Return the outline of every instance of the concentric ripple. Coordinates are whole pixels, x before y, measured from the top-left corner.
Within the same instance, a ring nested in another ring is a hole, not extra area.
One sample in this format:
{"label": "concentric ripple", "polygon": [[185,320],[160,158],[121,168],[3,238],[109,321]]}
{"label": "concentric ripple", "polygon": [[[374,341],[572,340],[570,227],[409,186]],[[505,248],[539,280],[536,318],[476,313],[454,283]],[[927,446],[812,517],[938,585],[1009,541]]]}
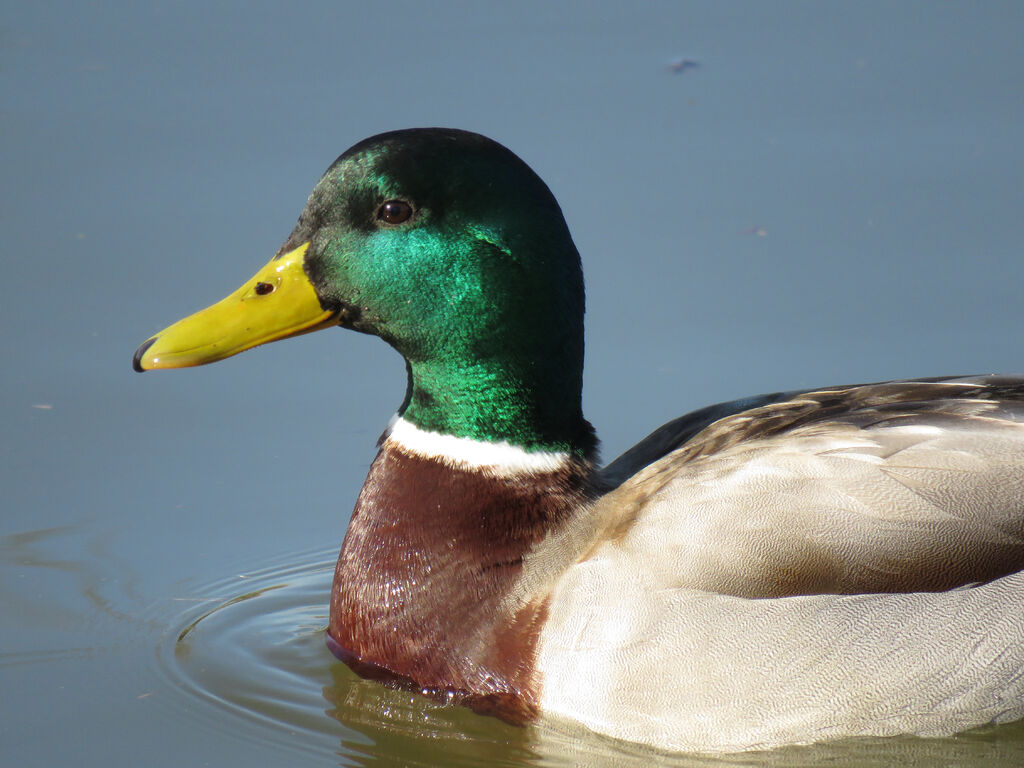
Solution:
{"label": "concentric ripple", "polygon": [[222,730],[233,730],[242,738],[260,740],[276,750],[334,757],[343,765],[395,760],[408,765],[522,765],[536,762],[524,730],[404,691],[397,691],[360,679],[330,654],[324,640],[335,551],[294,555],[285,562],[199,587],[177,602],[188,607],[172,621],[158,649],[159,665],[173,687],[183,693],[177,705],[204,725]]}

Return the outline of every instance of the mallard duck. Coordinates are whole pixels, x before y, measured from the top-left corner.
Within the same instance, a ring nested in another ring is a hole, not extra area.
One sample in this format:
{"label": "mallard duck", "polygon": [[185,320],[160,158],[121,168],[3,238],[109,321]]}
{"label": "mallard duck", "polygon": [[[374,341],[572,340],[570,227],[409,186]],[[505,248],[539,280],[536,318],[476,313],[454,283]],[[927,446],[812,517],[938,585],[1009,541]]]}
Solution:
{"label": "mallard duck", "polygon": [[318,181],[291,235],[268,265],[231,296],[148,339],[134,355],[136,371],[202,365],[274,340],[335,325],[378,336],[405,357],[409,382],[404,400],[383,435],[345,536],[333,585],[327,641],[333,652],[361,675],[448,698],[516,723],[563,718],[609,736],[675,751],[733,751],[860,735],[939,734],[1024,717],[1024,378],[991,376],[904,381],[769,394],[707,407],[661,427],[602,470],[595,465],[597,440],[581,409],[584,291],[579,257],[553,193],[521,159],[491,139],[455,129],[413,129],[369,137],[342,154]]}

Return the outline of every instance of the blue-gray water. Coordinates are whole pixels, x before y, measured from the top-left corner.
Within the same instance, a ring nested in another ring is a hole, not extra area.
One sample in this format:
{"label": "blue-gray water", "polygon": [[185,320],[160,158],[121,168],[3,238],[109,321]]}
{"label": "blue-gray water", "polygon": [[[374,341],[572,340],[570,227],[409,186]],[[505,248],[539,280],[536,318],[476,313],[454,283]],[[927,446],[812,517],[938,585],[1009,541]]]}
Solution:
{"label": "blue-gray water", "polygon": [[[612,458],[653,427],[691,408],[753,392],[914,376],[1024,370],[1024,258],[1024,6],[1018,3],[713,3],[389,3],[9,3],[0,17],[0,233],[3,250],[0,400],[0,749],[10,765],[321,765],[361,763],[651,764],[621,745],[545,729],[525,731],[363,683],[333,662],[321,644],[331,563],[380,431],[402,397],[402,362],[378,340],[333,330],[260,349],[208,368],[140,376],[130,370],[130,354],[149,334],[236,288],[279,247],[322,169],[355,140],[392,128],[440,124],[480,131],[508,145],[538,171],[559,198],[584,259],[589,299],[585,408]],[[803,749],[750,760],[758,764],[1017,765],[1024,761],[1024,728],[1013,726],[951,740],[900,739]],[[699,63],[673,73],[679,58]]]}

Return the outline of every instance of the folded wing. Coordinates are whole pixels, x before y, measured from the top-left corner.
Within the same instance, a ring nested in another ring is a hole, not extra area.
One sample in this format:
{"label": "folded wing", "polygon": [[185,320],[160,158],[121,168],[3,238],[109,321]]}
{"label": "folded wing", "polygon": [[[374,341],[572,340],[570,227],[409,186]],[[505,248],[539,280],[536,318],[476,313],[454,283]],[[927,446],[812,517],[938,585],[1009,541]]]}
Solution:
{"label": "folded wing", "polygon": [[[601,556],[643,566],[647,583],[666,588],[682,587],[753,598],[804,594],[939,591],[994,579],[1024,569],[1024,379],[1003,376],[862,385],[751,399],[758,406],[730,413],[732,404],[715,407],[728,414],[693,433],[693,419],[683,424],[685,443],[621,483],[598,503],[599,515],[609,521]],[[655,441],[659,446],[672,445],[673,437],[662,432]],[[624,462],[616,461],[608,468],[621,474]],[[632,454],[642,455],[646,440]]]}

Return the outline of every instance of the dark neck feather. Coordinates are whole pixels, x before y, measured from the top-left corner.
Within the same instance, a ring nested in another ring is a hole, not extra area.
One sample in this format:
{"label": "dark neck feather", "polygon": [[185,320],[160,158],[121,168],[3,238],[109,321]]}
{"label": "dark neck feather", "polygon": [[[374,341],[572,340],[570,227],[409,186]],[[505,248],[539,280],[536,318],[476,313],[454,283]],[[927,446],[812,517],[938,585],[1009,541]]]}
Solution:
{"label": "dark neck feather", "polygon": [[544,595],[517,606],[502,605],[521,573],[523,556],[587,500],[589,466],[573,462],[558,472],[499,478],[448,466],[439,460],[417,457],[386,442],[373,464],[356,505],[340,555],[333,587],[329,633],[333,651],[359,674],[439,694],[454,695],[474,709],[520,723],[536,715],[538,693],[533,668],[536,640],[547,613]]}

